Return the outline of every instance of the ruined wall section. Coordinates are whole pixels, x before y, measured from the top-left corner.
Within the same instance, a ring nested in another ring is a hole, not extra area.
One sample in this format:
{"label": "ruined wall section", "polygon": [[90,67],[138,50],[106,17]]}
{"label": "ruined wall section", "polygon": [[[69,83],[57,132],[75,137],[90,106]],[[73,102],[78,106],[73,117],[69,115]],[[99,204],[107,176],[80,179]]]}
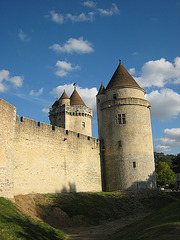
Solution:
{"label": "ruined wall section", "polygon": [[36,121],[23,117],[20,122],[17,118],[16,126],[14,159],[14,195],[32,193],[34,192],[39,193],[49,193],[69,191],[101,191],[101,173],[100,166],[99,143],[97,139],[63,129],[64,128],[56,127],[43,123],[36,123]]}
{"label": "ruined wall section", "polygon": [[16,108],[7,102],[2,99],[0,99],[0,196],[2,196],[8,198],[13,198],[13,176],[14,156],[14,137],[15,131],[14,133],[15,128],[16,118]]}

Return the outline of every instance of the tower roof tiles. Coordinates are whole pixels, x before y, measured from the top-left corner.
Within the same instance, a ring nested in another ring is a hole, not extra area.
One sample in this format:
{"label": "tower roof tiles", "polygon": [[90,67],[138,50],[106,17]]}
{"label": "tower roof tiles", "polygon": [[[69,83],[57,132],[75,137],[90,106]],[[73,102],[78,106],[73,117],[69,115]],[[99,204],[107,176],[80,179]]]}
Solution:
{"label": "tower roof tiles", "polygon": [[69,99],[65,91],[64,89],[64,91],[60,98],[59,97],[59,101],[61,99]]}
{"label": "tower roof tiles", "polygon": [[75,88],[70,98],[70,105],[81,105],[86,106],[82,99],[81,98]]}
{"label": "tower roof tiles", "polygon": [[121,60],[120,63],[112,77],[106,88],[106,90],[108,90],[119,87],[133,87],[138,88],[142,90],[142,89],[133,78],[121,63]]}

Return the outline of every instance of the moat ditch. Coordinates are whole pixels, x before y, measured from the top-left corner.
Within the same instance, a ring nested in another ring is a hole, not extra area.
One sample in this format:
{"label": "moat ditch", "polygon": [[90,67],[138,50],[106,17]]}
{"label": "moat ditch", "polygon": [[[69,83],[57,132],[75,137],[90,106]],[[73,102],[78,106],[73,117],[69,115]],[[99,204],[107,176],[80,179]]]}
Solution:
{"label": "moat ditch", "polygon": [[63,230],[67,235],[67,240],[76,239],[110,239],[113,234],[117,231],[135,222],[152,213],[160,208],[176,201],[172,194],[165,193],[158,190],[150,190],[131,191],[120,191],[108,193],[68,193],[46,194],[37,194],[19,195],[15,197],[15,202],[24,213],[37,220],[41,220],[49,224],[55,228]]}

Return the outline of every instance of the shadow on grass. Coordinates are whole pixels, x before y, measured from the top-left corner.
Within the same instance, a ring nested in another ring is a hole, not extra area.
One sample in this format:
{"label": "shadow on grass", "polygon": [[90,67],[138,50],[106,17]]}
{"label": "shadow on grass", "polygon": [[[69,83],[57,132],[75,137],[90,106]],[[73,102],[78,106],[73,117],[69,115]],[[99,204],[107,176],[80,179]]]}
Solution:
{"label": "shadow on grass", "polygon": [[[47,224],[43,223],[39,221],[35,222],[33,222],[29,219],[28,218],[10,217],[1,216],[1,224],[2,222],[6,231],[3,233],[8,235],[5,235],[1,235],[2,239],[8,239],[5,237],[10,236],[9,240],[10,239],[25,239],[30,240],[28,239],[44,240],[42,239],[57,240],[64,239],[66,235],[62,232],[58,230],[53,229],[52,227]],[[8,227],[6,229],[5,223]]]}

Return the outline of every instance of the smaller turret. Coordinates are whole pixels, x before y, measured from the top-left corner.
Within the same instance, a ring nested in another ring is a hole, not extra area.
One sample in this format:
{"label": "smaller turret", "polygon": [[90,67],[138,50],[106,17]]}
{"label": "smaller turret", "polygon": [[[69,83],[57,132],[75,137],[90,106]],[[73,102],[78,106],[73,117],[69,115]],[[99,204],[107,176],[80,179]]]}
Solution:
{"label": "smaller turret", "polygon": [[67,105],[70,105],[70,100],[67,95],[65,91],[64,89],[64,91],[60,98],[59,99],[59,105],[65,105],[63,104]]}
{"label": "smaller turret", "polygon": [[49,118],[52,125],[62,127],[66,129],[66,130],[70,130],[79,133],[90,136],[92,136],[91,122],[93,117],[92,110],[86,106],[84,102],[81,98],[76,89],[75,87],[70,99],[67,95],[65,91],[63,93],[59,99],[55,101],[55,102],[49,112]]}

